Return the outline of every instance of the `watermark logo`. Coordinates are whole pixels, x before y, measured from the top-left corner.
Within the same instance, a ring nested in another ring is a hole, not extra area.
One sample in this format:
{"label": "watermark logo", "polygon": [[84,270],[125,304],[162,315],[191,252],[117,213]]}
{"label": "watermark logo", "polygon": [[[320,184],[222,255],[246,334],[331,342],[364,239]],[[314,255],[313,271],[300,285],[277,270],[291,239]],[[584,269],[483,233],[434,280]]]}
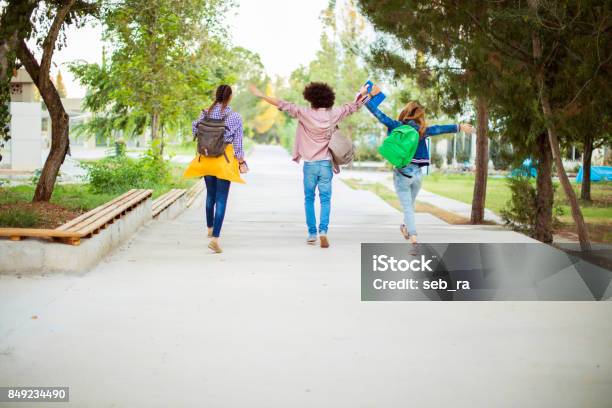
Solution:
{"label": "watermark logo", "polygon": [[[592,263],[570,251],[564,251],[546,244],[536,243],[494,244],[476,243],[422,244],[361,244],[361,297],[363,301],[468,300],[612,300],[612,271]],[[612,252],[600,255],[612,260]]]}
{"label": "watermark logo", "polygon": [[397,272],[405,272],[409,271],[418,272],[433,272],[430,266],[434,259],[427,259],[425,255],[421,255],[419,259],[396,259],[395,257],[386,255],[373,255],[372,271],[377,272],[384,272],[388,271]]}

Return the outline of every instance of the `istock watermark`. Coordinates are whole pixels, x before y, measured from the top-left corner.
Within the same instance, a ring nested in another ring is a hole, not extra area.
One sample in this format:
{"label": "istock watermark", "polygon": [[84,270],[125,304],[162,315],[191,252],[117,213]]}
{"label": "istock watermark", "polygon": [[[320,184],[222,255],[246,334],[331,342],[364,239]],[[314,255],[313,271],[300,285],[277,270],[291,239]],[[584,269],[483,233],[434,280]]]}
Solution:
{"label": "istock watermark", "polygon": [[[361,244],[361,297],[363,301],[468,300],[578,300],[591,301],[612,299],[612,271],[587,261],[571,252],[567,252],[545,244],[534,243],[512,244],[476,244],[460,243],[438,244],[372,244]],[[607,248],[593,255],[612,258],[612,254]]]}

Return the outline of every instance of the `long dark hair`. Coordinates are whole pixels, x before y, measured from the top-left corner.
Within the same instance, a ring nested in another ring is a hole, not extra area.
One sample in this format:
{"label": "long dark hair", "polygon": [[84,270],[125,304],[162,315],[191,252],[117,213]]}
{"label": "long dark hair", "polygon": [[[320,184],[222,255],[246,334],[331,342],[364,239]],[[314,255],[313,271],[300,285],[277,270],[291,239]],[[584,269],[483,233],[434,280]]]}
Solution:
{"label": "long dark hair", "polygon": [[222,104],[221,109],[221,113],[225,110],[228,104],[233,92],[231,86],[225,84],[221,84],[216,90],[215,97],[214,101],[207,111],[211,113],[216,104]]}

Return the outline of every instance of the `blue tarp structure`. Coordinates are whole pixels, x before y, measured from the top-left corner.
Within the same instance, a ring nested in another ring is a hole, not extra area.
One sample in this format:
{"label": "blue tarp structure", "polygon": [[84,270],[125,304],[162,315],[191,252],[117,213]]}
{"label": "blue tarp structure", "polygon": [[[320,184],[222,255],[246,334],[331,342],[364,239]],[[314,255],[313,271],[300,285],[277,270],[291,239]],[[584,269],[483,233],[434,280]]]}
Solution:
{"label": "blue tarp structure", "polygon": [[[612,167],[608,166],[591,166],[591,174],[590,178],[592,182],[607,181],[612,181]],[[583,167],[581,166],[578,173],[576,177],[576,182],[581,183],[583,179]]]}
{"label": "blue tarp structure", "polygon": [[528,177],[537,177],[536,163],[530,159],[525,159],[521,166],[521,167],[513,169],[510,174],[511,177],[521,176]]}

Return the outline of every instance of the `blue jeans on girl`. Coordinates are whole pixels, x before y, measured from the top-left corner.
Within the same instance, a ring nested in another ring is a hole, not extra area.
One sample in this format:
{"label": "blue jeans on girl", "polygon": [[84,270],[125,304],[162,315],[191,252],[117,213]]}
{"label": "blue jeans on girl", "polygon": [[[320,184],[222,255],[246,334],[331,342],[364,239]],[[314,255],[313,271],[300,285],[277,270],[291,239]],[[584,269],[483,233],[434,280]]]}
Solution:
{"label": "blue jeans on girl", "polygon": [[214,176],[206,176],[204,177],[207,190],[206,197],[206,212],[207,228],[213,228],[212,236],[218,239],[220,233],[224,218],[229,191],[231,183],[230,181],[218,178]]}
{"label": "blue jeans on girl", "polygon": [[417,195],[421,188],[422,182],[422,175],[421,168],[415,164],[411,164],[401,169],[396,168],[393,173],[394,183],[395,189],[404,211],[404,222],[410,235],[417,235],[415,220],[415,213],[414,206]]}
{"label": "blue jeans on girl", "polygon": [[306,222],[308,227],[308,232],[311,236],[317,234],[316,217],[314,204],[316,188],[318,188],[321,207],[320,212],[320,222],[318,230],[320,234],[326,234],[328,230],[330,211],[330,206],[332,191],[332,180],[333,176],[332,163],[330,160],[319,160],[321,161],[304,162],[303,168]]}

